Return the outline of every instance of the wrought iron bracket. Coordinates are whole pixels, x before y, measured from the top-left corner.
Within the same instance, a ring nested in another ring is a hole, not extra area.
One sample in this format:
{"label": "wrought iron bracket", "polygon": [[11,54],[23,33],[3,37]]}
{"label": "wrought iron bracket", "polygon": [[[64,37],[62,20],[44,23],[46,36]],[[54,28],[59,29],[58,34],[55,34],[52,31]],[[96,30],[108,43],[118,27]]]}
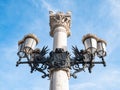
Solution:
{"label": "wrought iron bracket", "polygon": [[[103,57],[99,57],[103,60],[101,61],[94,61],[94,59],[95,55],[93,54],[88,54],[90,53],[84,50],[80,50],[80,52],[76,46],[74,47],[72,47],[73,52],[74,56],[73,59],[72,57],[70,61],[71,67],[74,71],[75,72],[71,73],[71,76],[73,76],[73,78],[77,78],[77,75],[75,75],[79,72],[84,71],[85,73],[85,68],[88,68],[89,73],[93,72],[92,71],[92,69],[95,65],[96,64],[103,64],[103,66],[106,66],[106,62],[105,62]],[[88,55],[87,59],[88,57],[89,61],[86,61],[85,53],[86,54]]]}
{"label": "wrought iron bracket", "polygon": [[[20,64],[29,64],[30,68],[31,66],[31,71],[29,72],[33,73],[33,71],[38,71],[42,73],[43,73],[42,78],[49,77],[49,72],[51,69],[56,70],[69,69],[71,69],[71,71],[74,71],[69,74],[74,78],[77,78],[77,75],[76,75],[78,72],[85,71],[85,68],[88,68],[88,70],[91,74],[92,69],[95,64],[104,64],[102,65],[106,66],[106,64],[103,57],[99,57],[103,60],[98,62],[95,62],[94,59],[94,55],[90,54],[87,52],[83,50],[81,50],[79,51],[77,47],[73,47],[72,49],[73,51],[74,57],[71,58],[69,53],[68,51],[64,51],[64,49],[60,48],[56,48],[56,50],[50,52],[48,57],[44,56],[46,55],[48,51],[47,47],[44,46],[41,51],[38,49],[33,50],[30,54],[26,54],[24,51],[25,55],[23,58],[19,57],[19,59],[16,64],[17,67]],[[87,53],[89,61],[86,61],[85,53],[86,55]],[[26,60],[28,61],[20,61],[24,58],[28,59]]]}

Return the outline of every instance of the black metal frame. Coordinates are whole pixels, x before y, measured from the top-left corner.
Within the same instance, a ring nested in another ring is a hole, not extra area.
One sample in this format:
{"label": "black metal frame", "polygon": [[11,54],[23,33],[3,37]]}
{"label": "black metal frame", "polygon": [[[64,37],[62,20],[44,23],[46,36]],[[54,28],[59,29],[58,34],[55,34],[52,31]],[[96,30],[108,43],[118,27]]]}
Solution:
{"label": "black metal frame", "polygon": [[[104,64],[102,65],[106,66],[106,64],[103,57],[99,57],[102,58],[102,61],[96,61],[95,63],[94,59],[95,55],[91,54],[89,54],[90,53],[84,50],[80,50],[80,52],[77,47],[72,47],[73,52],[74,56],[74,57],[71,58],[69,53],[68,51],[64,51],[64,49],[60,48],[56,48],[56,50],[55,51],[51,51],[49,54],[49,56],[46,56],[47,52],[48,54],[48,49],[46,48],[49,48],[44,46],[41,51],[38,49],[33,50],[30,54],[26,54],[24,51],[25,55],[25,57],[23,57],[23,58],[27,58],[27,61],[21,61],[22,58],[21,57],[19,57],[19,59],[16,64],[17,67],[20,64],[29,64],[29,65],[31,68],[31,73],[33,73],[33,71],[38,71],[42,73],[43,73],[42,78],[49,77],[49,70],[52,69],[63,69],[68,68],[72,70],[73,71],[70,75],[74,77],[75,78],[77,78],[76,73],[83,71],[85,71],[85,68],[88,68],[88,70],[91,74],[92,67],[96,64]],[[88,54],[89,55],[89,61],[85,61],[85,59],[84,54]]]}

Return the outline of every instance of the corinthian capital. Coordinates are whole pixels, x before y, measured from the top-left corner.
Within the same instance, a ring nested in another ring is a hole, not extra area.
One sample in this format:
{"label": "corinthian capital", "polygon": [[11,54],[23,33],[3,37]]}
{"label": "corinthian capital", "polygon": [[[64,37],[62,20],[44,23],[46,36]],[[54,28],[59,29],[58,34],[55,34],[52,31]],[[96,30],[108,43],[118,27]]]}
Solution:
{"label": "corinthian capital", "polygon": [[50,34],[53,38],[55,28],[59,27],[60,26],[64,27],[66,30],[67,36],[70,36],[70,31],[71,17],[71,12],[68,12],[65,14],[61,12],[59,12],[55,14],[53,13],[55,12],[50,11],[50,26],[51,32],[50,30]]}

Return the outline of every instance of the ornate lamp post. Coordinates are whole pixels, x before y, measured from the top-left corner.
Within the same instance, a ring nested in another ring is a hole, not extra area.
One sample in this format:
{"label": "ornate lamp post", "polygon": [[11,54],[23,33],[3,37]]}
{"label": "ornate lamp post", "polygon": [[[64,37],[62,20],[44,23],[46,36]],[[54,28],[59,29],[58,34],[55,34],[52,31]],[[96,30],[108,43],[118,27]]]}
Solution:
{"label": "ornate lamp post", "polygon": [[[104,58],[106,55],[106,43],[104,40],[100,39],[95,35],[91,34],[84,35],[82,41],[85,47],[85,49],[80,50],[75,46],[72,47],[74,57],[71,57],[69,52],[67,50],[67,37],[71,36],[70,35],[71,14],[72,13],[68,12],[66,14],[61,12],[55,13],[54,14],[51,10],[50,13],[50,32],[51,38],[52,36],[54,40],[53,43],[53,49],[49,54],[49,56],[45,56],[48,52],[48,47],[45,47],[45,46],[40,50],[39,48],[35,48],[35,47],[38,43],[39,40],[37,38],[34,34],[30,34],[26,35],[23,39],[18,42],[18,47],[19,47],[17,55],[19,56],[19,60],[17,62],[16,66],[18,66],[20,64],[29,64],[29,65],[31,69],[31,73],[34,71],[38,71],[42,73],[43,73],[42,78],[49,77],[50,81],[50,90],[69,90],[69,86],[68,81],[70,77],[71,76],[75,78],[77,77],[76,74],[77,73],[85,70],[85,68],[88,68],[88,71],[91,73],[92,68],[97,64],[103,64],[105,67],[106,65]],[[99,61],[95,61],[95,56],[97,56],[102,59]],[[23,59],[26,58],[25,60]]]}

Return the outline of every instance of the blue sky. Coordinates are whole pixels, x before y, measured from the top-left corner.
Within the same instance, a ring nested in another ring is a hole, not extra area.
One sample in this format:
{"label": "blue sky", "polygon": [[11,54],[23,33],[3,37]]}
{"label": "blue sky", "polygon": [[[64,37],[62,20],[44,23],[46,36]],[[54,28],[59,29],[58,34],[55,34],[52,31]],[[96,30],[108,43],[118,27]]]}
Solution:
{"label": "blue sky", "polygon": [[0,56],[1,54],[0,61],[0,90],[49,90],[49,80],[41,78],[41,73],[37,72],[30,74],[30,69],[28,65],[20,65],[17,69],[15,65],[18,58],[16,54],[17,52],[17,45],[18,41],[22,39],[24,35],[31,33],[33,33],[37,35],[40,40],[40,43],[36,46],[40,48],[47,44],[52,51],[53,40],[49,35],[50,28],[49,25],[49,10],[58,11],[62,11],[66,13],[67,11],[71,11],[72,13],[71,37],[68,38],[68,51],[72,52],[71,51],[71,46],[73,45],[77,45],[80,49],[84,48],[81,40],[83,35],[90,33],[96,34],[97,36],[106,40],[107,42],[107,56],[105,59],[107,63],[107,67],[104,68],[102,65],[96,65],[93,70],[93,74],[89,74],[88,71],[79,73],[77,79],[70,78],[70,90],[89,90],[87,89],[94,90],[120,90],[120,78],[119,80],[120,72],[120,45],[120,0],[0,0]]}

